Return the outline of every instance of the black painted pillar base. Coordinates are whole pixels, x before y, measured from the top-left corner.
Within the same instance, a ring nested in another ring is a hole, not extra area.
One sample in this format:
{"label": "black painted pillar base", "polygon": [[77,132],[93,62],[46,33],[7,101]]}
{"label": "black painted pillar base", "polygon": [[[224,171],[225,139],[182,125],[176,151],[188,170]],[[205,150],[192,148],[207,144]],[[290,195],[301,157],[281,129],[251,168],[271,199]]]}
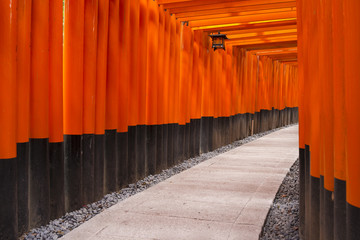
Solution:
{"label": "black painted pillar base", "polygon": [[174,135],[173,137],[174,128],[175,124],[168,124],[168,138],[167,145],[168,143],[167,156],[167,167],[169,168],[173,166],[174,166]]}
{"label": "black painted pillar base", "polygon": [[49,164],[49,143],[48,139],[30,139],[30,176],[29,180],[30,186],[30,203],[29,207],[30,211],[29,213],[30,221],[30,228],[32,228],[47,224],[50,219],[50,187]]}
{"label": "black painted pillar base", "polygon": [[305,145],[305,153],[304,157],[305,163],[305,239],[310,239],[311,221],[311,194],[310,190],[311,186],[310,175],[310,152],[309,145]]}
{"label": "black painted pillar base", "polygon": [[116,129],[112,129],[114,130],[105,130],[105,160],[104,167],[105,171],[104,180],[104,193],[107,194],[116,191],[117,175],[117,158],[116,153],[117,155],[116,146],[117,146],[116,139]]}
{"label": "black painted pillar base", "polygon": [[[29,230],[29,156],[29,142],[24,143],[18,143],[17,146],[17,188],[18,210],[18,235],[20,236]],[[7,183],[8,179],[6,179],[4,183]],[[0,195],[5,195],[1,191]],[[0,174],[1,175],[3,174],[2,170]],[[7,206],[2,204],[1,204],[1,206]],[[0,225],[3,223],[1,221]],[[5,180],[0,180],[3,181]]]}
{"label": "black painted pillar base", "polygon": [[118,165],[117,172],[117,181],[118,179],[117,186],[117,190],[118,190],[124,187],[128,184],[128,133],[126,132],[120,132],[122,133],[117,132],[116,135],[117,141],[117,167]]}
{"label": "black painted pillar base", "polygon": [[213,138],[214,132],[214,119],[215,118],[211,117],[209,119],[209,130],[208,128],[209,134],[209,151],[213,151],[215,149],[214,144]]}
{"label": "black painted pillar base", "polygon": [[305,155],[305,149],[301,148],[299,148],[299,169],[300,189],[300,196],[299,200],[300,210],[299,214],[300,222],[299,235],[301,240],[305,239],[305,220],[306,222],[305,215],[305,211],[306,207],[305,200]]}
{"label": "black painted pillar base", "polygon": [[64,160],[65,184],[65,207],[66,213],[80,208],[83,206],[82,181],[82,135],[64,135],[64,144],[65,148],[64,153]]}
{"label": "black painted pillar base", "polygon": [[191,119],[190,122],[190,136],[189,141],[190,139],[189,148],[189,154],[190,158],[193,158],[195,155],[195,144],[196,138],[195,133],[196,135],[195,128],[196,128],[195,119]]}
{"label": "black painted pillar base", "polygon": [[136,152],[137,172],[137,176],[136,180],[139,180],[145,178],[146,174],[146,167],[147,169],[146,162],[146,126],[144,125],[140,125],[136,126]]}
{"label": "black painted pillar base", "polygon": [[162,127],[162,162],[163,169],[167,169],[168,167],[167,163],[168,163],[168,130],[168,124],[163,124]]}
{"label": "black painted pillar base", "polygon": [[218,148],[219,144],[219,139],[218,135],[219,131],[219,118],[213,118],[213,122],[212,124],[213,128],[211,129],[213,129],[212,136],[212,151]]}
{"label": "black painted pillar base", "polygon": [[334,238],[335,240],[339,240],[346,239],[346,223],[346,210],[346,181],[340,180],[335,178],[334,185]]}
{"label": "black painted pillar base", "polygon": [[136,182],[137,178],[137,165],[136,156],[137,152],[136,146],[137,148],[136,133],[136,126],[129,126],[128,129],[128,181],[129,183],[133,183]]}
{"label": "black painted pillar base", "polygon": [[184,158],[183,160],[189,159],[190,157],[190,136],[191,132],[190,127],[190,123],[186,123],[185,125],[185,129],[184,144]]}
{"label": "black painted pillar base", "polygon": [[320,179],[312,176],[310,176],[310,205],[311,203],[310,212],[310,230],[309,228],[310,234],[310,238],[308,239],[320,239]]}
{"label": "black painted pillar base", "polygon": [[164,160],[163,143],[163,138],[162,140],[163,134],[163,125],[156,125],[156,134],[157,138],[156,145],[156,172],[159,173],[164,169],[165,169],[164,162],[163,158]]}
{"label": "black painted pillar base", "polygon": [[156,156],[157,142],[157,127],[154,125],[147,125],[146,128],[146,159],[148,171],[148,173],[152,175],[156,174],[156,160],[157,154]]}
{"label": "black painted pillar base", "polygon": [[320,217],[320,240],[324,240],[325,234],[325,212],[324,195],[325,190],[324,187],[324,176],[320,175],[320,211],[319,215],[320,213],[319,219]]}
{"label": "black painted pillar base", "polygon": [[94,200],[94,173],[95,151],[95,138],[94,134],[84,134],[83,137],[82,145],[83,149],[83,159],[82,164],[83,164],[82,168],[83,174],[83,198],[84,204],[88,204],[93,202]]}
{"label": "black painted pillar base", "polygon": [[200,121],[200,154],[209,152],[209,125],[210,117],[202,117]]}
{"label": "black painted pillar base", "polygon": [[332,198],[333,198],[333,192],[328,190],[324,188],[324,239],[329,240],[333,240],[334,238],[334,202]]}
{"label": "black painted pillar base", "polygon": [[347,219],[346,224],[347,240],[358,240],[360,235],[360,208],[359,208],[348,203],[347,202],[346,209],[346,215]]}
{"label": "black painted pillar base", "polygon": [[194,145],[195,143],[194,150],[194,155],[195,153],[194,157],[199,156],[200,152],[200,133],[201,123],[201,119],[194,119],[195,129],[195,138]]}
{"label": "black painted pillar base", "polygon": [[51,220],[59,218],[65,214],[64,181],[64,142],[59,142],[57,143],[49,143],[49,150],[50,158],[49,156],[50,166],[50,218]]}
{"label": "black painted pillar base", "polygon": [[178,149],[179,153],[178,156],[177,163],[181,163],[184,160],[185,156],[185,139],[186,125],[179,125],[178,143]]}
{"label": "black painted pillar base", "polygon": [[174,161],[174,165],[178,164],[180,161],[181,154],[181,150],[179,145],[180,141],[180,126],[178,124],[174,124],[173,129],[173,143]]}
{"label": "black painted pillar base", "polygon": [[95,152],[94,173],[94,195],[95,201],[101,200],[104,195],[104,169],[105,149],[105,135],[100,134],[102,135],[95,135]]}
{"label": "black painted pillar base", "polygon": [[232,143],[232,130],[231,132],[232,126],[232,118],[230,115],[229,117],[225,117],[224,119],[225,123],[225,144],[223,145],[226,145]]}
{"label": "black painted pillar base", "polygon": [[18,206],[17,191],[17,161],[14,157],[13,159],[0,159],[0,221],[0,239],[17,239],[18,235],[18,211],[17,204]]}

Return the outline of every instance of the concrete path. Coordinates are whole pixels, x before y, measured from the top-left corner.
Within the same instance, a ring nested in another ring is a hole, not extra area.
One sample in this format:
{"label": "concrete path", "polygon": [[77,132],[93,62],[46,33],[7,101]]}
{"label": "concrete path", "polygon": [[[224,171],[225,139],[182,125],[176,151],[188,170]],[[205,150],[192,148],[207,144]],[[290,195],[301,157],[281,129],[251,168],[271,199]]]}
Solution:
{"label": "concrete path", "polygon": [[293,126],[276,132],[217,156],[202,163],[117,204],[98,215],[66,235],[62,239],[98,239],[104,240],[127,239],[184,239],[188,240],[211,239],[217,240],[226,239],[242,239],[247,240],[258,239],[264,221],[277,191],[290,167],[298,157],[298,126]]}

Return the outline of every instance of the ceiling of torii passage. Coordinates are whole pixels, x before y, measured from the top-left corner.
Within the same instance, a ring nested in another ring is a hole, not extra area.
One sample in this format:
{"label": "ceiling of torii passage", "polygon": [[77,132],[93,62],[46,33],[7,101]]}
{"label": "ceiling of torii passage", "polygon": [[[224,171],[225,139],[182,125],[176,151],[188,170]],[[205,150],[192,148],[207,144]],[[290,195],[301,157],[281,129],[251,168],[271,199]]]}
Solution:
{"label": "ceiling of torii passage", "polygon": [[[158,2],[165,9],[176,16],[177,19],[184,22],[194,30],[202,30],[211,33],[220,32],[227,35],[226,45],[243,47],[249,49],[253,47],[257,49],[288,48],[297,47],[296,0],[158,0]],[[297,59],[297,54],[290,50],[277,54],[263,52],[262,55],[269,55],[273,58],[280,61],[293,61]]]}

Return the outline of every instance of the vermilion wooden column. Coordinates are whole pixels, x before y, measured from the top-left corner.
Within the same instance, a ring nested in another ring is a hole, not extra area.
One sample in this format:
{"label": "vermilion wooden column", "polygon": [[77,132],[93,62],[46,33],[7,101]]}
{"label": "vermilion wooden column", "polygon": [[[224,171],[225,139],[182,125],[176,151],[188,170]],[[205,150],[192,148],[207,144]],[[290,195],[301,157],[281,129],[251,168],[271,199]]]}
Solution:
{"label": "vermilion wooden column", "polygon": [[64,192],[64,156],[63,147],[64,149],[63,138],[63,0],[53,0],[49,2],[49,41],[49,93],[49,130],[50,178],[50,219],[55,219],[61,216],[65,213]]}
{"label": "vermilion wooden column", "polygon": [[148,3],[149,10],[148,17],[148,24],[147,39],[148,43],[147,54],[147,62],[146,95],[147,96],[146,103],[146,158],[148,173],[151,174],[155,174],[157,170],[157,160],[156,162],[157,154],[157,141],[157,126],[156,128],[157,120],[157,93],[158,87],[157,83],[158,61],[158,46],[159,17],[159,9],[155,1],[149,0]]}
{"label": "vermilion wooden column", "polygon": [[0,1],[0,29],[2,36],[0,39],[0,73],[2,76],[0,83],[0,107],[1,111],[0,118],[0,203],[2,207],[0,215],[0,238],[5,239],[16,239],[18,236],[17,206],[16,149],[16,73],[16,56],[17,34],[17,30],[16,26],[17,20],[16,4],[12,1]]}
{"label": "vermilion wooden column", "polygon": [[139,13],[140,5],[139,0],[130,0],[130,29],[129,33],[132,38],[129,44],[129,61],[130,65],[129,67],[130,71],[129,92],[129,114],[128,145],[128,172],[129,182],[135,182],[137,179],[137,165],[136,156],[137,152],[136,147],[136,127],[139,122],[139,62],[138,58],[139,50],[138,48],[139,44],[139,24],[140,18]]}
{"label": "vermilion wooden column", "polygon": [[119,48],[120,61],[119,65],[120,73],[119,79],[118,100],[118,118],[117,137],[118,177],[117,176],[119,189],[124,186],[128,183],[128,131],[129,97],[129,86],[130,76],[129,61],[130,47],[129,49],[130,41],[130,37],[131,37],[129,33],[130,29],[129,16],[130,11],[129,4],[130,4],[129,0],[120,0],[120,12],[119,16],[120,20],[119,31],[120,31]]}
{"label": "vermilion wooden column", "polygon": [[66,211],[71,211],[81,207],[83,205],[82,188],[82,145],[83,123],[83,80],[84,70],[83,66],[84,46],[84,0],[66,0],[65,5],[64,42],[64,122],[65,168],[65,207]]}
{"label": "vermilion wooden column", "polygon": [[83,149],[83,160],[82,164],[83,174],[83,198],[85,204],[91,203],[95,200],[94,185],[95,178],[94,174],[95,168],[94,169],[95,159],[95,117],[96,95],[97,62],[97,50],[98,18],[98,0],[85,0],[84,21],[84,90],[83,123],[83,141],[82,145]]}
{"label": "vermilion wooden column", "polygon": [[29,229],[29,119],[30,83],[30,62],[31,20],[31,0],[18,1],[17,46],[17,116],[17,152],[18,200],[18,231],[19,235],[28,231]]}
{"label": "vermilion wooden column", "polygon": [[146,149],[146,126],[145,128],[146,120],[146,87],[147,65],[147,52],[148,10],[148,0],[140,0],[139,7],[139,33],[138,50],[139,80],[138,91],[139,95],[138,104],[138,120],[136,132],[136,138],[137,154],[136,158],[137,164],[137,169],[138,179],[143,179],[147,174]]}
{"label": "vermilion wooden column", "polygon": [[30,217],[30,228],[46,224],[50,219],[50,189],[49,166],[49,20],[49,1],[37,0],[32,0],[32,7],[31,34],[31,69],[30,92]]}
{"label": "vermilion wooden column", "polygon": [[113,192],[117,189],[116,182],[117,184],[117,165],[116,136],[118,112],[118,97],[119,81],[120,74],[119,70],[120,58],[120,48],[119,44],[120,36],[120,15],[119,0],[110,0],[109,7],[108,43],[107,58],[108,58],[107,65],[106,92],[105,138],[105,173],[104,184],[105,188],[104,190],[105,194]]}
{"label": "vermilion wooden column", "polygon": [[359,189],[360,183],[360,168],[358,143],[359,129],[358,123],[360,118],[359,104],[360,78],[360,73],[358,67],[360,52],[360,48],[359,44],[360,38],[359,24],[360,20],[360,16],[358,13],[360,9],[360,2],[355,0],[343,0],[344,26],[344,41],[345,45],[344,49],[345,55],[345,90],[346,112],[347,116],[346,120],[347,126],[347,179],[346,187],[347,195],[347,234],[346,238],[350,240],[358,238],[360,233],[360,193]]}
{"label": "vermilion wooden column", "polygon": [[106,122],[105,118],[106,114],[106,92],[107,70],[108,37],[109,11],[109,0],[99,0],[98,7],[97,53],[96,85],[95,100],[95,153],[94,176],[94,188],[95,200],[98,200],[102,198],[104,193],[104,172],[105,150],[105,132]]}

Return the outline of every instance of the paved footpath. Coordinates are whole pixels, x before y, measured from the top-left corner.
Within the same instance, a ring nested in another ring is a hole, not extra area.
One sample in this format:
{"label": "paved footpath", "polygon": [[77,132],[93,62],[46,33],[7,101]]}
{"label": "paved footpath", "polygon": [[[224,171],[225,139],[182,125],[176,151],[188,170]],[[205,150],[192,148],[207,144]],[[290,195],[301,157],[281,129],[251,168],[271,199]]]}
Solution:
{"label": "paved footpath", "polygon": [[217,156],[166,180],[113,206],[64,236],[63,239],[98,239],[104,240],[127,239],[186,239],[203,240],[240,239],[249,240],[258,238],[264,221],[277,191],[290,167],[298,157],[298,126],[296,125],[276,132]]}

